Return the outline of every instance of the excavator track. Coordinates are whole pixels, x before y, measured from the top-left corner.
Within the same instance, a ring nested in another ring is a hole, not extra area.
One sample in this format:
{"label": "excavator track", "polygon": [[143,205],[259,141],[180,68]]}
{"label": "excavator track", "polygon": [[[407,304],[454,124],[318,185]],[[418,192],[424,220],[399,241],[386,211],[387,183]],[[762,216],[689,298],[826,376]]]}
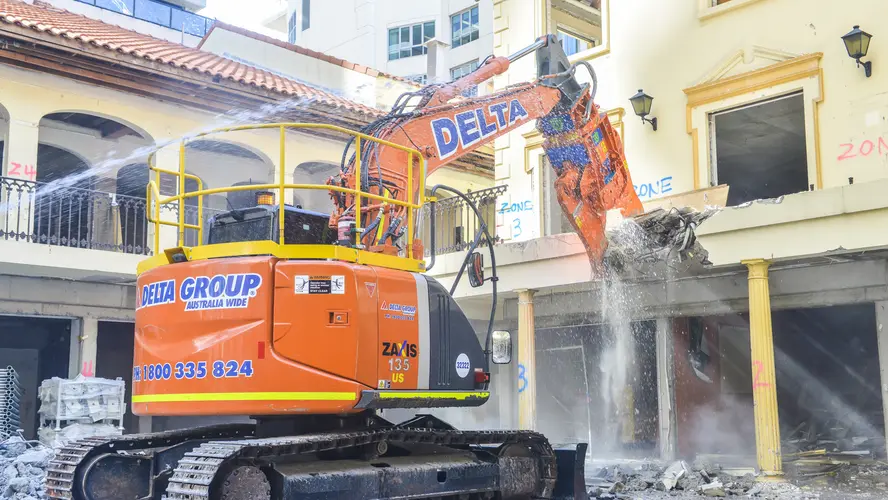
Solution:
{"label": "excavator track", "polygon": [[[528,448],[539,461],[539,483],[534,494],[529,498],[548,499],[553,497],[557,472],[555,454],[547,439],[541,434],[529,431],[465,431],[430,429],[406,429],[393,428],[344,433],[332,433],[265,439],[253,439],[206,443],[185,454],[169,482],[164,500],[215,500],[220,497],[213,489],[224,482],[229,487],[227,493],[220,496],[224,500],[249,500],[257,499],[289,500],[272,496],[269,488],[267,495],[256,491],[257,487],[262,488],[262,481],[245,473],[239,475],[245,482],[243,488],[233,483],[238,477],[225,477],[226,471],[235,471],[240,465],[253,466],[259,463],[273,464],[276,458],[348,449],[362,446],[430,444],[442,446],[493,445],[515,445]],[[419,492],[414,498],[432,499],[437,498],[451,498],[454,493],[437,496]],[[476,498],[493,498],[493,492],[477,493],[461,493]],[[243,496],[229,492],[243,492]]]}
{"label": "excavator track", "polygon": [[[396,426],[349,432],[321,433],[270,438],[250,439],[256,429],[254,425],[232,424],[154,433],[79,440],[60,449],[47,471],[46,490],[48,498],[56,500],[88,500],[85,490],[86,477],[94,462],[104,455],[120,452],[136,453],[140,450],[156,449],[193,441],[200,442],[176,462],[163,496],[163,500],[247,500],[266,499],[283,500],[283,497],[273,497],[267,479],[257,466],[274,464],[285,458],[291,461],[294,456],[362,449],[385,450],[391,445],[407,447],[429,445],[465,450],[470,446],[495,446],[499,449],[525,449],[536,464],[533,475],[539,478],[529,498],[548,499],[554,495],[557,472],[555,453],[544,435],[529,431],[463,431],[435,428],[407,428]],[[527,482],[519,467],[518,472],[506,473],[500,477],[499,489],[509,490],[512,481]],[[488,489],[458,493],[465,498],[493,498],[495,492]],[[439,496],[425,491],[416,491],[414,498],[432,499],[453,497],[453,491]],[[102,484],[101,491],[116,492],[116,484]],[[342,472],[348,472],[348,466],[343,466]],[[122,481],[132,480],[121,476]],[[152,496],[159,499],[157,491]],[[335,460],[326,463],[338,464]]]}
{"label": "excavator track", "polygon": [[119,451],[134,451],[152,448],[175,445],[190,440],[204,440],[248,437],[254,434],[255,426],[251,424],[223,424],[202,427],[145,434],[135,434],[103,438],[101,437],[87,438],[70,443],[59,449],[50,463],[46,474],[46,493],[48,498],[55,500],[69,500],[77,498],[74,492],[77,477],[83,473],[84,466],[93,458],[101,454]]}

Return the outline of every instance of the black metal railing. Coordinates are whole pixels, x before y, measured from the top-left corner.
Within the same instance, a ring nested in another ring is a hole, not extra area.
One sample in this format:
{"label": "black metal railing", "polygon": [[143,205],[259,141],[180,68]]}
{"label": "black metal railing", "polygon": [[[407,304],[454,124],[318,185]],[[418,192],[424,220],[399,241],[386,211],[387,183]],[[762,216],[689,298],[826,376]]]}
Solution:
{"label": "black metal railing", "polygon": [[[472,242],[481,222],[463,200],[457,196],[451,196],[435,203],[435,251],[437,255],[466,250]],[[506,192],[507,186],[503,185],[476,191],[472,191],[465,193],[477,206],[483,217],[483,221],[487,226],[492,235],[496,230],[496,200]],[[427,204],[422,207],[419,217],[422,239],[425,245],[425,256],[431,256],[430,212],[433,204]],[[495,242],[500,242],[501,238],[494,236]],[[486,246],[485,242],[478,246]]]}
{"label": "black metal railing", "polygon": [[145,199],[77,187],[58,187],[43,183],[5,177],[0,177],[0,216],[3,220],[0,229],[0,239],[69,247],[110,251],[141,255],[151,255],[148,239]]}

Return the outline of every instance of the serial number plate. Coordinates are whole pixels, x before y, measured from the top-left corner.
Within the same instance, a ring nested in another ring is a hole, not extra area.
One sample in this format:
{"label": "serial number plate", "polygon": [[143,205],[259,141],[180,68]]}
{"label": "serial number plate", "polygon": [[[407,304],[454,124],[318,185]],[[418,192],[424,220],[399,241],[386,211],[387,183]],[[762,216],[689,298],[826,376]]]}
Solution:
{"label": "serial number plate", "polygon": [[207,361],[193,362],[178,362],[174,364],[164,363],[137,366],[133,367],[133,382],[148,381],[157,381],[174,379],[178,380],[185,379],[189,380],[196,379],[203,379],[209,376],[219,379],[223,378],[252,377],[254,372],[252,360],[230,360],[226,361],[218,360],[209,365]]}

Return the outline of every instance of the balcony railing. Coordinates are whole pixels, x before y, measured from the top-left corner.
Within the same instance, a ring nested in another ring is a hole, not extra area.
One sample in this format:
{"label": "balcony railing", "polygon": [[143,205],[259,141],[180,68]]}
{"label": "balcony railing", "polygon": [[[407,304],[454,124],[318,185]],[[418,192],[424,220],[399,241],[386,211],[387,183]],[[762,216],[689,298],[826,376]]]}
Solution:
{"label": "balcony railing", "polygon": [[215,21],[211,19],[192,13],[173,5],[152,0],[76,0],[76,1],[94,6],[165,27],[199,37],[205,36]]}
{"label": "balcony railing", "polygon": [[[102,191],[72,187],[56,188],[44,183],[0,176],[0,239],[58,246],[108,251],[138,255],[151,255],[145,199]],[[436,253],[440,255],[467,249],[481,223],[461,198],[455,196],[440,200],[435,204],[436,216]],[[495,233],[496,199],[507,191],[506,185],[465,193],[478,207],[491,233]],[[429,218],[431,204],[425,204],[419,212],[426,257],[431,253]],[[185,224],[197,224],[198,208],[195,204],[185,205]],[[178,207],[172,204],[162,206],[161,217],[167,220],[178,220]],[[197,230],[186,229],[185,246],[195,246],[197,242]],[[204,224],[221,211],[204,206]]]}
{"label": "balcony railing", "polygon": [[[476,232],[480,227],[480,222],[469,206],[459,196],[453,196],[439,201],[434,204],[436,217],[435,226],[436,237],[435,250],[438,255],[466,250],[472,243]],[[495,234],[496,200],[506,192],[507,186],[504,185],[466,193],[466,196],[476,204],[489,231],[494,237],[495,243],[502,240]],[[431,255],[430,211],[433,204],[425,204],[422,209],[420,216],[420,221],[426,257]],[[439,196],[446,193],[440,191]],[[482,240],[481,247],[486,244]]]}
{"label": "balcony railing", "polygon": [[[71,187],[55,188],[45,183],[5,177],[0,178],[0,239],[58,246],[108,251],[138,255],[151,255],[145,199],[102,191]],[[186,223],[196,224],[199,211],[197,206],[186,205]],[[168,206],[162,210],[163,217],[170,220],[176,220],[178,216],[178,207]],[[186,230],[186,245],[196,245],[197,231]],[[214,215],[223,211],[204,207],[205,223]]]}

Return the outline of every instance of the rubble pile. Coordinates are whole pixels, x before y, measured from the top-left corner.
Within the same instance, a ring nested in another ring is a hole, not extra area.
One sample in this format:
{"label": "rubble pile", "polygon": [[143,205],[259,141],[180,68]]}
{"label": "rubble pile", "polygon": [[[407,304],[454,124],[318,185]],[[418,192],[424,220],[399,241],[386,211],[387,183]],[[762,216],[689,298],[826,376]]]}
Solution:
{"label": "rubble pile", "polygon": [[45,471],[53,457],[53,450],[37,442],[25,440],[18,436],[13,436],[0,443],[0,499],[8,500],[41,500],[47,498],[44,492]]}
{"label": "rubble pile", "polygon": [[665,467],[657,463],[647,462],[635,467],[624,465],[614,465],[602,467],[592,471],[592,477],[587,477],[587,492],[590,499],[604,499],[669,498],[713,498],[734,496],[770,500],[803,500],[815,497],[788,483],[766,483],[756,482],[755,475],[748,473],[741,476],[726,473],[720,466],[699,460],[690,465],[684,461],[677,461]]}
{"label": "rubble pile", "polygon": [[845,423],[838,419],[829,419],[821,423],[814,419],[809,419],[790,429],[785,429],[782,433],[785,437],[782,444],[785,472],[796,484],[839,485],[851,485],[861,482],[867,487],[888,484],[888,464],[876,460],[885,457],[885,438],[866,426],[856,426]]}

